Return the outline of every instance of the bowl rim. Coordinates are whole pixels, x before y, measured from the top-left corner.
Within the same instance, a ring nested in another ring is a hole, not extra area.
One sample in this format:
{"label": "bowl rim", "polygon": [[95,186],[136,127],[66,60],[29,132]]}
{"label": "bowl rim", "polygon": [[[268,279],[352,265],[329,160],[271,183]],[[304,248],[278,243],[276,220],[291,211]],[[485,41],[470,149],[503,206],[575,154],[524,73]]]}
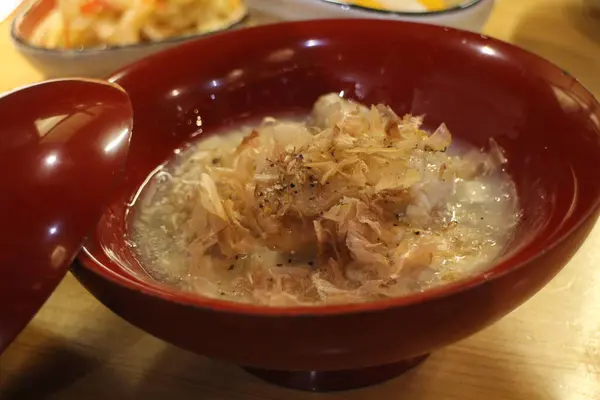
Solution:
{"label": "bowl rim", "polygon": [[439,10],[427,11],[417,11],[413,12],[373,8],[350,3],[342,0],[314,0],[319,2],[346,8],[352,10],[374,14],[395,16],[400,17],[419,17],[426,19],[432,17],[438,17],[447,15],[451,15],[465,11],[475,7],[482,3],[489,2],[494,2],[494,0],[465,0],[458,4],[457,5]]}
{"label": "bowl rim", "polygon": [[249,19],[250,12],[247,6],[243,7],[243,11],[239,17],[231,21],[222,28],[206,32],[172,37],[156,41],[140,42],[131,44],[119,45],[111,45],[100,47],[94,47],[79,49],[71,49],[49,48],[35,45],[18,34],[18,28],[39,0],[32,2],[23,10],[14,17],[10,25],[10,35],[11,39],[16,46],[34,52],[70,57],[79,57],[93,55],[99,55],[107,51],[116,52],[122,52],[130,50],[138,50],[146,48],[157,47],[165,45],[176,45],[188,41],[202,38],[216,34],[239,28]]}
{"label": "bowl rim", "polygon": [[49,84],[61,82],[71,81],[76,82],[84,82],[101,84],[112,87],[122,92],[123,93],[127,94],[125,90],[119,85],[116,82],[96,78],[82,77],[63,77],[61,78],[56,78],[44,80],[23,85],[14,88],[4,92],[0,92],[0,99],[14,94],[18,92],[33,88],[34,87]]}
{"label": "bowl rim", "polygon": [[[118,273],[107,267],[92,254],[85,243],[74,264],[119,286],[137,293],[184,306],[211,312],[218,312],[257,317],[310,317],[339,316],[378,312],[405,307],[411,307],[444,299],[484,285],[523,268],[541,258],[566,241],[600,211],[600,193],[568,230],[559,235],[553,234],[548,237],[549,241],[540,251],[528,258],[511,264],[510,259],[519,253],[519,251],[500,258],[490,268],[460,280],[404,296],[359,303],[311,306],[275,307],[242,303],[207,297],[170,288],[164,285],[151,283],[135,278],[127,273]],[[248,28],[254,30],[277,30],[284,26],[341,24],[353,25],[358,23],[367,24],[377,23],[409,25],[421,30],[425,29],[446,34],[450,32],[459,33],[480,41],[487,41],[549,66],[567,76],[573,81],[572,88],[579,89],[592,105],[590,112],[600,118],[600,104],[594,95],[577,79],[552,62],[507,42],[486,36],[453,28],[407,21],[390,20],[384,21],[367,18],[342,19],[322,19],[307,21],[290,21]],[[166,57],[172,51],[182,51],[181,47],[193,46],[195,42],[189,42],[176,49],[171,49],[158,53],[136,62],[115,72],[108,80],[116,83],[130,72],[148,64],[149,60]],[[128,270],[120,262],[108,257],[100,241],[92,234],[94,244],[119,270]],[[564,213],[560,227],[571,218],[571,210]],[[218,36],[237,35],[240,32],[232,31]],[[576,185],[573,191],[579,191]],[[575,198],[577,193],[572,193]]]}

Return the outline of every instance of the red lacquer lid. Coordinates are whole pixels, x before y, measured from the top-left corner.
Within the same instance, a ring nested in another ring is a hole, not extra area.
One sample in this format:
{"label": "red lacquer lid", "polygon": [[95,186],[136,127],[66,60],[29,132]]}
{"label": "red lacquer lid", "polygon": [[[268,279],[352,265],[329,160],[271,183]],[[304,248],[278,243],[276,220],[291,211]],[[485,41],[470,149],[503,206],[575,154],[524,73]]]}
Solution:
{"label": "red lacquer lid", "polygon": [[106,203],[110,191],[124,166],[131,136],[132,110],[128,96],[119,86],[105,82],[86,80],[55,80],[22,88],[0,96],[0,227],[0,353],[4,350],[31,319],[61,281],[82,244],[86,235],[98,221]]}

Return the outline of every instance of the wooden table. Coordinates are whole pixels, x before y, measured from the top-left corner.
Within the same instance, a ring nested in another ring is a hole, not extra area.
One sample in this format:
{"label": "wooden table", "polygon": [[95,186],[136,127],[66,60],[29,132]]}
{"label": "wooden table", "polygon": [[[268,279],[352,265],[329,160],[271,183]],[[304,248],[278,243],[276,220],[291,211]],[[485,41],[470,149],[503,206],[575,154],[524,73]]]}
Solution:
{"label": "wooden table", "polygon": [[[582,248],[560,275],[533,299],[492,327],[464,341],[436,353],[422,366],[390,382],[366,389],[329,394],[310,394],[273,387],[247,375],[237,367],[209,360],[176,348],[138,330],[111,313],[84,290],[72,276],[68,276],[29,326],[9,348],[0,360],[0,397],[19,399],[166,399],[168,395],[176,399],[271,400],[332,399],[371,400],[405,399],[428,400],[460,399],[465,400],[529,400],[552,399],[571,400],[600,399],[600,270],[594,261],[600,259],[600,225],[598,225]],[[600,96],[600,18],[584,12],[580,0],[498,0],[498,5],[486,29],[487,34],[518,44],[551,60],[581,79],[596,95]],[[6,22],[0,26],[0,91],[41,79],[40,75],[15,53],[8,39]]]}

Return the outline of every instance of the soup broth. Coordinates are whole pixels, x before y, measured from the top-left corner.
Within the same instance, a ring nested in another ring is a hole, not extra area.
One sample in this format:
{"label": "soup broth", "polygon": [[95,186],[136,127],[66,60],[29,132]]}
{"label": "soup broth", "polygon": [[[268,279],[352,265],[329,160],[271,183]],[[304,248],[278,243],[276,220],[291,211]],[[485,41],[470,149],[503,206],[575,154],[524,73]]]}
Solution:
{"label": "soup broth", "polygon": [[131,236],[139,261],[154,279],[203,296],[273,306],[318,305],[360,302],[403,296],[464,278],[488,268],[502,255],[519,221],[520,209],[514,184],[503,168],[506,158],[493,141],[486,153],[465,143],[450,142],[449,130],[443,125],[432,134],[421,130],[422,117],[399,117],[382,104],[369,108],[328,94],[319,99],[307,119],[266,119],[261,123],[202,139],[181,151],[149,180],[134,208]]}

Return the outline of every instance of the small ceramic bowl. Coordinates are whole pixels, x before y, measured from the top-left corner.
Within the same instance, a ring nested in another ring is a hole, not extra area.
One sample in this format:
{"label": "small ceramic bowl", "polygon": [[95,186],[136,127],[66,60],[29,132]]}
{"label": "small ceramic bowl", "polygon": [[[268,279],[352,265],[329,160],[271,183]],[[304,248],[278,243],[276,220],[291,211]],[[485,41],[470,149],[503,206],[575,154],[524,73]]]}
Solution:
{"label": "small ceramic bowl", "polygon": [[346,3],[341,0],[248,0],[249,6],[257,10],[267,11],[282,20],[307,20],[320,18],[324,19],[331,18],[367,18],[401,20],[439,25],[477,32],[482,30],[492,11],[495,0],[466,0],[459,5],[454,7],[438,11],[423,12],[417,11],[391,11],[365,7]]}
{"label": "small ceramic bowl", "polygon": [[[600,203],[600,105],[578,81],[547,61],[514,46],[476,34],[437,26],[393,21],[340,19],[285,23],[234,31],[187,43],[144,60],[117,73],[112,79],[127,90],[134,108],[134,130],[124,180],[113,195],[103,217],[87,241],[73,272],[89,291],[119,316],[157,337],[198,354],[239,364],[270,381],[298,388],[316,390],[341,389],[371,384],[393,376],[423,359],[429,353],[475,333],[509,313],[542,288],[568,262],[596,222]],[[233,127],[247,120],[280,112],[307,112],[320,94],[336,91],[367,104],[386,103],[398,113],[426,114],[431,128],[445,122],[455,136],[481,148],[492,138],[505,150],[508,161],[507,170],[516,184],[523,215],[508,254],[491,269],[458,282],[413,295],[368,303],[317,307],[274,308],[234,303],[182,292],[147,278],[126,238],[128,206],[149,174],[188,142],[225,127]],[[203,122],[201,135],[195,122],[200,117]]]}
{"label": "small ceramic bowl", "polygon": [[[113,46],[105,48],[93,48],[82,50],[49,49],[32,45],[29,40],[37,27],[55,7],[57,0],[36,0],[17,15],[13,21],[11,28],[11,38],[18,51],[48,78],[73,76],[88,77],[105,77],[123,66],[149,55],[176,45],[186,41],[210,35],[216,32],[167,39],[160,41],[121,46]],[[245,16],[222,30],[232,29],[243,23]]]}

